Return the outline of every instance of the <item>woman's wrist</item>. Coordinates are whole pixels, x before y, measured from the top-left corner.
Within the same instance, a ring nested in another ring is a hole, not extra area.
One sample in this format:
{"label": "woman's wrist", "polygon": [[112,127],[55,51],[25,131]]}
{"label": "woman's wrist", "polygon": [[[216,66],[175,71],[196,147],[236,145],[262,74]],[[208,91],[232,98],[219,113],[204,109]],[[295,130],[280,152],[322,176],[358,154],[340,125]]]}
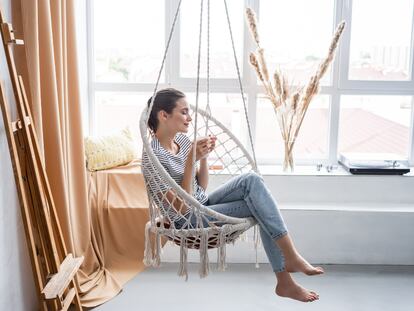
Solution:
{"label": "woman's wrist", "polygon": [[[193,149],[192,146],[189,152],[187,157],[187,161],[191,161],[192,163],[193,159]],[[196,160],[197,162],[197,159]]]}

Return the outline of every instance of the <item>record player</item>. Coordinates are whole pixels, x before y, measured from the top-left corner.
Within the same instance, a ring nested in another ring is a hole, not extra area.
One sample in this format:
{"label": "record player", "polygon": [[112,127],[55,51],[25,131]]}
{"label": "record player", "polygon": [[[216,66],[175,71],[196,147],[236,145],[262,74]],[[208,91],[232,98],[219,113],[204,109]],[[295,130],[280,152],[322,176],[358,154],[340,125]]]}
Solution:
{"label": "record player", "polygon": [[398,155],[389,153],[342,153],[339,157],[339,163],[349,172],[353,174],[378,175],[402,175],[410,172],[409,164],[407,160]]}

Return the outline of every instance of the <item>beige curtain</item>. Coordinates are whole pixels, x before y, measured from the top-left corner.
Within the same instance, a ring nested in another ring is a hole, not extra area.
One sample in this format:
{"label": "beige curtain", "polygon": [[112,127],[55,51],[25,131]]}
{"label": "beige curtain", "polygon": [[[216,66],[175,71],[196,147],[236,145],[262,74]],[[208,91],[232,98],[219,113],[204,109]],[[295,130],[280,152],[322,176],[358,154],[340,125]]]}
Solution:
{"label": "beige curtain", "polygon": [[[26,46],[25,50],[15,49],[19,72],[24,76],[26,88],[29,96],[36,129],[40,144],[43,149],[46,170],[68,250],[74,252],[76,256],[85,255],[85,261],[79,274],[82,304],[86,306],[95,306],[104,302],[117,294],[125,282],[142,269],[140,254],[143,243],[140,236],[136,237],[138,245],[133,245],[139,253],[133,252],[134,264],[123,264],[123,256],[118,254],[115,261],[113,252],[104,249],[105,245],[102,241],[102,233],[99,225],[88,205],[87,181],[84,162],[84,155],[80,97],[77,63],[75,31],[74,0],[12,0],[14,26],[19,36],[24,36]],[[117,262],[108,269],[107,262]],[[137,215],[143,223],[147,217]],[[123,226],[120,222],[113,225]],[[134,243],[131,239],[127,243]],[[137,186],[143,188],[142,184]]]}

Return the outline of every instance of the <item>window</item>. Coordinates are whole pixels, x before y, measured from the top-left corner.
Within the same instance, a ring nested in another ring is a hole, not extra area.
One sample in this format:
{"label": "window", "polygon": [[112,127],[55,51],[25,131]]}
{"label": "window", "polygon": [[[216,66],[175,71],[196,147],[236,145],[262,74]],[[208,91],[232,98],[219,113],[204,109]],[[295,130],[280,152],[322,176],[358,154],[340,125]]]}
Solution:
{"label": "window", "polygon": [[96,82],[115,82],[119,83],[130,82],[151,83],[156,79],[160,62],[164,48],[164,37],[165,23],[164,0],[154,0],[146,2],[144,10],[142,1],[120,0],[116,2],[109,0],[100,0],[94,2],[93,19],[93,35],[94,65],[95,69],[94,76]]}
{"label": "window", "polygon": [[410,65],[412,25],[413,21],[413,0],[387,1],[361,0],[359,1],[353,1],[352,12],[351,47],[350,56],[350,63],[349,78],[353,80],[390,80],[394,81],[411,79],[410,74],[411,70]]}
{"label": "window", "polygon": [[139,119],[141,111],[143,110],[152,94],[148,93],[140,93],[136,92],[132,93],[124,92],[95,92],[95,101],[96,133],[103,135],[108,135],[116,131],[119,131],[128,126],[139,142]]}
{"label": "window", "polygon": [[[237,76],[234,66],[234,60],[224,5],[224,1],[210,1],[210,78],[236,78]],[[199,38],[199,32],[200,2],[192,0],[183,0],[181,13],[180,56],[180,76],[187,78],[195,78],[197,71],[197,62]],[[228,0],[228,7],[238,58],[242,60],[243,36],[244,21],[243,16],[244,6],[243,1],[237,0]],[[207,32],[207,9],[205,5],[202,32],[204,35],[202,42],[202,60],[200,76],[206,78]]]}
{"label": "window", "polygon": [[[291,0],[227,0],[235,45],[256,152],[260,164],[282,164],[284,149],[273,107],[263,96],[263,90],[247,60],[250,52],[255,48],[245,23],[244,8],[250,5],[258,14],[261,42],[271,71],[279,68],[286,72],[292,84],[305,84],[327,52],[331,38],[337,24],[344,19],[347,23],[336,57],[322,82],[321,92],[312,102],[302,125],[295,145],[294,156],[296,164],[337,163],[338,154],[342,152],[386,153],[394,152],[414,164],[413,100],[414,96],[413,62],[414,0],[383,1],[365,0]],[[171,26],[179,0],[138,1],[134,0],[91,0],[88,12],[88,52],[90,115],[91,129],[94,134],[107,134],[128,125],[139,136],[138,123],[141,112],[152,93]],[[240,94],[223,0],[210,0],[210,103],[213,115],[230,129],[250,149],[242,98]],[[186,92],[190,105],[195,103],[200,1],[184,0],[162,74],[159,88],[170,86]],[[207,4],[205,0],[200,79],[200,107],[206,107]]]}
{"label": "window", "polygon": [[[314,159],[322,159],[327,157],[327,142],[328,132],[329,110],[329,96],[322,95],[315,98],[307,112],[295,143],[294,152],[294,157],[305,160]],[[257,102],[258,104],[256,120],[256,149],[258,154],[263,162],[268,162],[268,159],[277,158],[282,162],[284,154],[284,144],[275,113],[273,108],[263,96],[259,95]]]}
{"label": "window", "polygon": [[369,96],[350,95],[341,97],[340,125],[339,138],[339,151],[344,152],[381,153],[391,153],[396,154],[401,157],[406,157],[408,153],[409,141],[410,115],[412,98],[409,96]]}
{"label": "window", "polygon": [[[333,30],[333,24],[334,2],[323,0],[295,0],[291,1],[277,0],[262,0],[260,3],[260,20],[259,29],[262,45],[266,53],[270,68],[279,68],[285,72],[290,77],[294,77],[293,83],[303,84],[307,82],[309,78],[316,70],[318,65],[327,53]],[[329,72],[324,76],[323,84],[329,84],[331,74]]]}
{"label": "window", "polygon": [[[241,94],[223,93],[211,93],[210,96],[210,104],[211,114],[219,121],[223,124],[237,137],[242,137],[243,142],[244,129],[246,128],[244,115],[244,111],[242,99]],[[207,98],[206,93],[199,93],[199,107],[204,110],[206,109]],[[186,95],[189,102],[195,105],[196,94],[187,92]]]}

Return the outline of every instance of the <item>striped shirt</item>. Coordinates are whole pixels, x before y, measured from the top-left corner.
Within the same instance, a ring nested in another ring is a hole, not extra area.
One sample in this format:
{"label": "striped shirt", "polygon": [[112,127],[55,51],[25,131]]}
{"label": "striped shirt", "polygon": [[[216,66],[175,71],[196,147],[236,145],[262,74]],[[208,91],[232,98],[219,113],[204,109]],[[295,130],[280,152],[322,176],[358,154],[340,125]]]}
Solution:
{"label": "striped shirt", "polygon": [[[179,132],[175,137],[175,141],[179,147],[178,153],[174,155],[169,151],[162,147],[158,139],[154,136],[151,142],[151,146],[155,154],[165,169],[178,185],[181,185],[183,179],[186,160],[192,146],[190,139],[185,135]],[[160,177],[153,176],[157,174],[152,167],[149,157],[144,150],[142,163],[144,178],[148,181],[151,193],[153,196],[156,188],[159,192],[165,192],[169,190],[169,186],[161,181]],[[193,196],[202,204],[207,203],[208,197],[205,191],[198,183],[197,178],[194,178],[193,183]],[[173,218],[177,218],[176,214]]]}

